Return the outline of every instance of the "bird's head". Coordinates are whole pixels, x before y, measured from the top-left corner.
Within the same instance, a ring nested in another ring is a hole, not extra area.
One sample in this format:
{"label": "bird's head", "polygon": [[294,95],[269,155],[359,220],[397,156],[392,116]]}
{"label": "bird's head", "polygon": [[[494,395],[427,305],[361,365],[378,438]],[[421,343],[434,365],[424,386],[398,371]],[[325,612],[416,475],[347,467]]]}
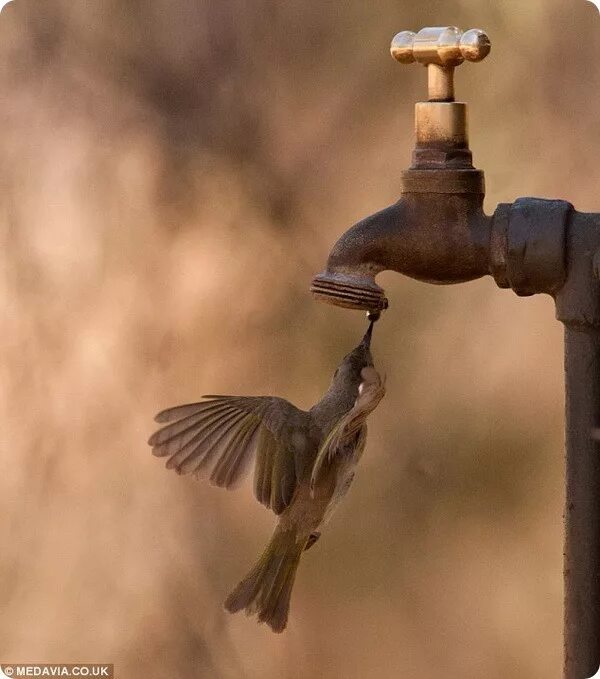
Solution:
{"label": "bird's head", "polygon": [[336,370],[333,377],[332,384],[333,389],[342,391],[355,396],[358,392],[358,388],[363,379],[361,374],[363,369],[367,367],[373,367],[373,358],[370,349],[371,340],[374,322],[372,320],[370,325],[360,343],[349,353],[344,358]]}

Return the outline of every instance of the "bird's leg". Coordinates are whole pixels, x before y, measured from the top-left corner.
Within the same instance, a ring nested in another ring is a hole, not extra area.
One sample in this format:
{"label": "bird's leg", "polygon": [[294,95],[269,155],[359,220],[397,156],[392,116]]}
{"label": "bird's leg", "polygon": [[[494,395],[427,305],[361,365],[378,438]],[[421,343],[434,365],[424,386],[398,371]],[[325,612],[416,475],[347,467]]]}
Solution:
{"label": "bird's leg", "polygon": [[312,547],[319,539],[321,537],[321,533],[318,531],[314,531],[310,535],[304,548],[304,551],[306,551]]}

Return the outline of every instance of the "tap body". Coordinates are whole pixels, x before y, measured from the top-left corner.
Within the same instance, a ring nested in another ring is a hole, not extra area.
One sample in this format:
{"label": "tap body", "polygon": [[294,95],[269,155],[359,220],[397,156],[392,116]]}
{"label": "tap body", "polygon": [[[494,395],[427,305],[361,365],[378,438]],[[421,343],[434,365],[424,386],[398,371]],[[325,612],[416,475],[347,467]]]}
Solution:
{"label": "tap body", "polygon": [[[375,276],[385,270],[392,270],[425,282],[437,284],[459,283],[475,279],[489,273],[489,247],[491,219],[483,213],[483,193],[421,193],[412,191],[403,193],[399,201],[352,226],[335,244],[329,256],[326,271],[313,280],[313,290],[320,298],[343,306],[370,309],[370,299],[351,301],[327,293],[327,281],[338,282],[341,287],[365,287],[375,289]],[[385,306],[382,290],[381,307]]]}

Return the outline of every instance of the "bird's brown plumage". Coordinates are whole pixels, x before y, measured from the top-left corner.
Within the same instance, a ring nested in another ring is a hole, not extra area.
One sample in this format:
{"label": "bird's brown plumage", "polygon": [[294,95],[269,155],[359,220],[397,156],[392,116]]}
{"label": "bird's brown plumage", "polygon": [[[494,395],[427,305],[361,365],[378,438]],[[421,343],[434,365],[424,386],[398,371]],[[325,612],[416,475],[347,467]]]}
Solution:
{"label": "bird's brown plumage", "polygon": [[254,491],[257,499],[280,517],[273,537],[258,563],[226,600],[226,608],[233,612],[244,608],[277,631],[282,631],[286,625],[292,586],[302,552],[313,544],[320,534],[318,530],[326,521],[351,484],[356,466],[366,444],[366,420],[385,394],[384,384],[374,367],[370,349],[372,323],[361,343],[343,359],[326,394],[310,411],[302,411],[284,399],[267,396],[206,396],[203,401],[162,410],[155,419],[164,426],[148,439],[155,456],[167,458],[166,466],[182,474],[192,473],[209,478],[217,486],[233,488],[242,480],[254,462]]}

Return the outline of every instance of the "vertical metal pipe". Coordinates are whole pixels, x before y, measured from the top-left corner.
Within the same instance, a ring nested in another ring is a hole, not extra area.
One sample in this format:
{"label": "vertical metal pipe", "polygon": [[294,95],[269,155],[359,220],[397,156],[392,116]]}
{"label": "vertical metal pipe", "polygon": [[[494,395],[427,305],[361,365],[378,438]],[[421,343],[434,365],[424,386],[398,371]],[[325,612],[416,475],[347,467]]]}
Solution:
{"label": "vertical metal pipe", "polygon": [[585,679],[596,675],[600,662],[600,447],[592,436],[592,430],[600,425],[600,330],[567,324],[565,331],[566,480],[565,529],[565,628],[565,658],[564,679]]}

